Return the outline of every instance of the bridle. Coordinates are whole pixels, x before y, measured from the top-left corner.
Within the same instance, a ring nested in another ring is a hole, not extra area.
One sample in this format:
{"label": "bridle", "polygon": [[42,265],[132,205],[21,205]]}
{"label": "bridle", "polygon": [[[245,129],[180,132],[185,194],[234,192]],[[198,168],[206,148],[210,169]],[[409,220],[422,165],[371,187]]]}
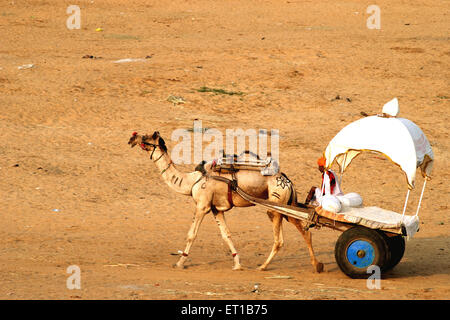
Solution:
{"label": "bridle", "polygon": [[[142,149],[146,151],[150,151],[146,149],[145,146],[148,146],[153,147],[153,150],[151,151],[150,158],[155,163],[163,157],[163,156],[166,152],[162,150],[162,152],[160,156],[155,160],[153,160],[153,155],[157,147],[160,147],[161,150],[161,145],[152,143],[147,143],[149,142],[142,141],[141,146]],[[167,167],[163,170],[162,170],[160,174],[162,175],[165,171],[169,169],[169,168],[172,164],[173,163],[171,159]]]}
{"label": "bridle", "polygon": [[[153,160],[153,154],[157,147],[162,147],[158,144],[148,143],[149,142],[142,141],[141,146],[142,149],[146,151],[150,151],[145,148],[146,145],[149,146],[153,147],[153,149],[150,156],[150,159]],[[163,152],[160,157],[156,160],[154,160],[154,162],[158,161],[162,156],[165,153]]]}

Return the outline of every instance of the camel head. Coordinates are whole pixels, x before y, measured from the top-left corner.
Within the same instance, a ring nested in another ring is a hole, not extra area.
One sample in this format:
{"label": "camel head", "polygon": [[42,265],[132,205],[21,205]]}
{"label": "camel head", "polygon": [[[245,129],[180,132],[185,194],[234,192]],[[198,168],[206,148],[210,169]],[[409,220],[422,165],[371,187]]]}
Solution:
{"label": "camel head", "polygon": [[153,152],[158,146],[163,152],[167,152],[167,148],[165,144],[165,141],[160,136],[159,132],[155,131],[152,135],[141,135],[134,131],[128,142],[128,144],[132,147],[133,147],[138,144],[139,144],[142,149],[146,151],[151,151]]}
{"label": "camel head", "polygon": [[140,145],[142,142],[142,135],[138,135],[137,132],[133,132],[132,135],[129,140],[128,143],[131,147],[133,147],[138,144]]}

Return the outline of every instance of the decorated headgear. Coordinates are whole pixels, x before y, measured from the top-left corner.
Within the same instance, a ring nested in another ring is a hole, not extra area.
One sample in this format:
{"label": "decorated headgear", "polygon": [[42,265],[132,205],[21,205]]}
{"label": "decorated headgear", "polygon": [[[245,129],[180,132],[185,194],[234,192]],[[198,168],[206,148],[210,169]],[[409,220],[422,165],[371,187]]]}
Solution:
{"label": "decorated headgear", "polygon": [[317,161],[318,166],[321,166],[325,167],[326,163],[326,159],[324,157],[320,157]]}

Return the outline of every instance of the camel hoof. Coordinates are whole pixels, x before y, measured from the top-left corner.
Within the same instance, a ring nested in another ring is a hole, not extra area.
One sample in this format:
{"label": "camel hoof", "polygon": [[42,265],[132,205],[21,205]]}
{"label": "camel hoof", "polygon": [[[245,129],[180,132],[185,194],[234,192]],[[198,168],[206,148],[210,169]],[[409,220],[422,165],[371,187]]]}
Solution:
{"label": "camel hoof", "polygon": [[323,272],[324,268],[324,264],[319,262],[318,262],[315,267],[315,271],[318,273],[319,273]]}
{"label": "camel hoof", "polygon": [[171,266],[174,268],[180,269],[181,270],[186,268],[184,265],[174,264]]}
{"label": "camel hoof", "polygon": [[257,270],[262,271],[266,271],[266,267],[265,266],[261,266],[257,268]]}
{"label": "camel hoof", "polygon": [[240,265],[236,266],[235,266],[231,269],[234,271],[242,271],[243,269],[244,268]]}

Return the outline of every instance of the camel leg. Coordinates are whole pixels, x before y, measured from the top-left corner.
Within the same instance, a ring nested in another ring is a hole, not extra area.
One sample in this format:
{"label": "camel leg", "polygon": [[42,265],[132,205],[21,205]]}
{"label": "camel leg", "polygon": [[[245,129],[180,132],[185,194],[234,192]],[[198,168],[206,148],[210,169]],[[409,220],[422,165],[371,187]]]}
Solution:
{"label": "camel leg", "polygon": [[274,241],[271,252],[270,253],[268,258],[267,259],[258,269],[262,271],[266,270],[267,267],[279,250],[283,245],[284,241],[283,242],[282,227],[282,215],[276,212],[270,211],[267,212],[267,213],[272,222],[273,230]]}
{"label": "camel leg", "polygon": [[218,213],[214,215],[214,217],[218,225],[221,232],[222,237],[225,242],[229,247],[233,257],[234,263],[232,270],[242,270],[242,268],[240,264],[239,257],[231,239],[231,234],[226,224],[224,215],[223,211],[219,211]]}
{"label": "camel leg", "polygon": [[203,207],[197,207],[192,224],[189,230],[187,237],[187,242],[186,247],[182,255],[178,261],[175,266],[179,268],[184,268],[184,264],[186,260],[192,245],[197,236],[198,230],[203,219],[205,215],[205,214],[209,212],[210,208]]}
{"label": "camel leg", "polygon": [[324,267],[323,263],[320,262],[316,259],[312,245],[312,234],[310,231],[306,231],[303,226],[300,220],[290,217],[288,217],[288,221],[292,223],[293,223],[303,236],[308,248],[311,260],[312,265],[315,272],[319,273],[323,271]]}

